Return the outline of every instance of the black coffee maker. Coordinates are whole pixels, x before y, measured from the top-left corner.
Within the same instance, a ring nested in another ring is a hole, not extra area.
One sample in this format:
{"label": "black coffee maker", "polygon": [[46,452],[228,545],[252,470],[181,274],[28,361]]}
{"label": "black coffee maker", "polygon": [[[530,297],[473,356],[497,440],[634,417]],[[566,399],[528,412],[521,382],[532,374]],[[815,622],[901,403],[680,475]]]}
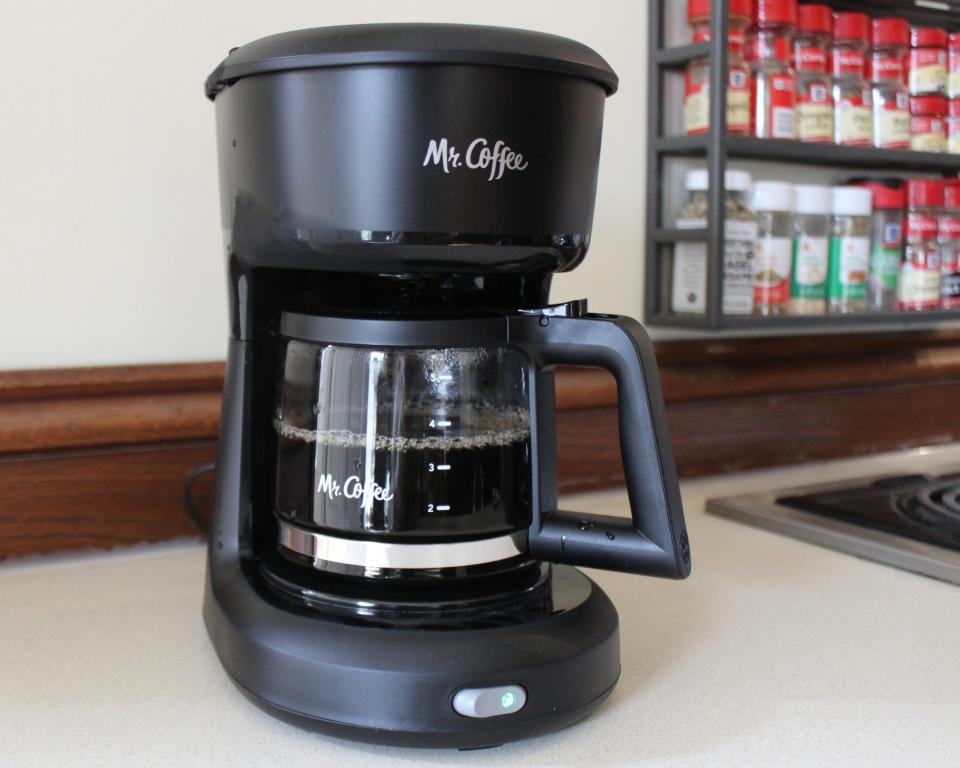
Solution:
{"label": "black coffee maker", "polygon": [[[604,60],[582,44],[552,36],[510,29],[418,24],[320,28],[271,36],[233,50],[206,81],[206,94],[215,102],[222,208],[229,276],[231,325],[204,611],[206,626],[225,669],[247,696],[279,717],[354,739],[420,746],[484,747],[556,729],[582,718],[610,692],[620,673],[616,612],[605,594],[572,564],[682,579],[689,573],[689,550],[651,343],[638,323],[628,318],[587,313],[585,302],[549,305],[551,275],[575,267],[586,254],[592,222],[604,102],[618,80]],[[556,506],[553,365],[606,367],[619,381],[620,440],[633,519],[562,512]]]}

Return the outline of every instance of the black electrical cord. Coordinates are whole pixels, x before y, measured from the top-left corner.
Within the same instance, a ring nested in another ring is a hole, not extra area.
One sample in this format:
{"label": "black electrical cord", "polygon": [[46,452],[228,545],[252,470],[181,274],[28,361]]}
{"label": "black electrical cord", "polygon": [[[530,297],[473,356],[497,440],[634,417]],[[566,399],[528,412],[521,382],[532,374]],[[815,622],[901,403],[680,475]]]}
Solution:
{"label": "black electrical cord", "polygon": [[193,500],[192,495],[192,490],[193,484],[198,477],[214,470],[216,465],[215,462],[206,462],[195,466],[188,471],[184,481],[182,497],[182,502],[186,512],[190,520],[199,530],[205,534],[208,532],[209,520],[201,514]]}

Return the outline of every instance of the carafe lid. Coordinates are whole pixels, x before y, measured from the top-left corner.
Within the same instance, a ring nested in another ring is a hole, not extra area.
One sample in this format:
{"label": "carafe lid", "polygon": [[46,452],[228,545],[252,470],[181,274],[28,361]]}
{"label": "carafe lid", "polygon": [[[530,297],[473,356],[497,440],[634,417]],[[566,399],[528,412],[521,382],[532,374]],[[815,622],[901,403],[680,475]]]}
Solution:
{"label": "carafe lid", "polygon": [[534,69],[582,77],[597,82],[611,95],[617,90],[618,78],[606,61],[588,46],[566,38],[537,32],[500,27],[450,24],[371,24],[323,27],[286,32],[261,38],[232,50],[205,81],[205,93],[212,100],[223,89],[242,77],[279,71],[327,67],[387,64],[453,64],[482,65]]}

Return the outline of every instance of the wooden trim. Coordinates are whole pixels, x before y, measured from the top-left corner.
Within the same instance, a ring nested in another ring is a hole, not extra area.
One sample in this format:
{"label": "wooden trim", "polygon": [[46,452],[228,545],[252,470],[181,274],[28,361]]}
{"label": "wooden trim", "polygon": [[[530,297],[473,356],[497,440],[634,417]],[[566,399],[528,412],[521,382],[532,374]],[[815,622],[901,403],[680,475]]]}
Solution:
{"label": "wooden trim", "polygon": [[[89,550],[199,536],[199,531],[190,524],[183,510],[181,496],[184,479],[188,469],[215,457],[215,442],[201,441],[19,456],[0,460],[0,558],[60,552]],[[199,506],[208,510],[212,499],[212,474],[196,479],[193,496]]]}
{"label": "wooden trim", "polygon": [[858,388],[907,382],[928,382],[960,379],[960,328],[906,333],[714,340],[660,343],[656,345],[665,399],[670,403],[765,394],[782,395],[789,393]]}
{"label": "wooden trim", "polygon": [[217,390],[222,388],[224,362],[185,363],[47,369],[0,371],[0,402],[61,398],[105,397],[110,395],[157,394],[172,392]]}
{"label": "wooden trim", "polygon": [[[224,366],[219,361],[198,363],[0,372],[0,455],[216,437]],[[656,345],[664,396],[668,405],[681,402],[868,387],[906,382],[921,383],[960,380],[960,330],[942,330],[903,334],[776,339],[662,342]],[[557,407],[561,411],[616,405],[616,383],[607,372],[592,369],[564,368],[558,376]]]}
{"label": "wooden trim", "polygon": [[[214,457],[224,364],[208,363],[0,372],[0,557],[158,540],[195,533],[184,517],[180,499],[183,478],[190,467]],[[960,420],[953,418],[960,402],[960,329],[884,335],[662,342],[655,345],[679,473],[685,477],[960,440]],[[617,435],[616,384],[608,373],[590,369],[561,369],[557,379],[559,472],[563,492],[622,483]],[[208,477],[198,484],[201,505],[209,500]]]}

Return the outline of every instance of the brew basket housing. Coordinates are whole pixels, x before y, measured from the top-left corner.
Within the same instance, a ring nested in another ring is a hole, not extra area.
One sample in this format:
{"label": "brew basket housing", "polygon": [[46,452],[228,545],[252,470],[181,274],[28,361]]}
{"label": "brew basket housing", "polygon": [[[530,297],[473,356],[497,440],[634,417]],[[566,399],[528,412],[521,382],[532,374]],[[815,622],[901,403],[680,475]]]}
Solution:
{"label": "brew basket housing", "polygon": [[254,265],[360,272],[550,272],[571,269],[584,257],[589,241],[594,207],[605,97],[616,89],[617,77],[601,57],[584,45],[552,35],[491,27],[434,24],[323,27],[274,35],[234,49],[208,78],[205,90],[216,106],[222,221],[231,258]]}

